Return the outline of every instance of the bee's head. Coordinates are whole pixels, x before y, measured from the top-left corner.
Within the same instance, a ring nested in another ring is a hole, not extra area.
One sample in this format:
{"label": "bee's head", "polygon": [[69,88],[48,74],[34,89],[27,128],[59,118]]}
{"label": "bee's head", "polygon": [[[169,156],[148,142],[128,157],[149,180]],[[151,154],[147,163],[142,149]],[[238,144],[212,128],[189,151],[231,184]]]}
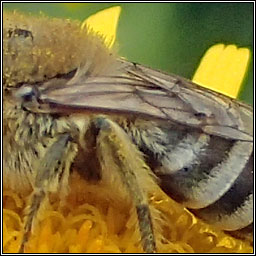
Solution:
{"label": "bee's head", "polygon": [[45,81],[51,78],[74,71],[81,66],[88,66],[88,73],[92,74],[95,69],[95,61],[100,62],[109,57],[110,53],[100,38],[86,28],[81,29],[80,23],[76,21],[65,20],[54,18],[49,18],[42,15],[36,16],[22,14],[15,12],[4,12],[3,19],[3,79],[5,88],[16,88],[26,83],[30,84]]}

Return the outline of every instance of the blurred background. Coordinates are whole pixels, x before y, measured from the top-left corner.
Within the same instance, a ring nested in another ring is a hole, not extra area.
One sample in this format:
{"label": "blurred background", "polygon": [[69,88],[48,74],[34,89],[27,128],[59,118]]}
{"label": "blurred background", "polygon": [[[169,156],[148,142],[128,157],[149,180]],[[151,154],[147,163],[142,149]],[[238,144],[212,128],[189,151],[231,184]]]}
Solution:
{"label": "blurred background", "polygon": [[234,44],[240,47],[246,47],[250,49],[251,53],[251,57],[246,76],[243,83],[239,98],[248,103],[253,104],[253,51],[253,3],[3,3],[4,8],[11,10],[15,9],[36,14],[42,12],[50,16],[83,20],[98,11],[112,6],[119,5],[122,9],[118,30],[117,39],[120,55],[125,57],[129,60],[179,75],[191,79],[200,62],[200,59],[208,48],[217,43]]}

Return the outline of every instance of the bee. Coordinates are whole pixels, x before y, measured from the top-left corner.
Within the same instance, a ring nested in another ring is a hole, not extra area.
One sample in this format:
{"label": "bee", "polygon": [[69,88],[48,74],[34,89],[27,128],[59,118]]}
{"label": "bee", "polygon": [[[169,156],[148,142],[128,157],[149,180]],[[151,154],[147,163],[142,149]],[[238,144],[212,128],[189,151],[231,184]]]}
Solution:
{"label": "bee", "polygon": [[[97,182],[103,179],[110,180],[112,176],[116,176],[131,199],[136,210],[142,246],[146,253],[157,252],[154,228],[153,214],[149,207],[148,196],[149,191],[160,188],[171,197],[181,203],[203,220],[237,236],[252,239],[253,227],[253,111],[252,107],[220,94],[201,87],[186,79],[159,71],[119,58],[116,54],[106,47],[101,37],[86,27],[81,29],[80,24],[75,21],[48,18],[43,16],[35,17],[14,12],[5,12],[3,18],[3,175],[4,187],[27,190],[32,187],[29,204],[26,209],[25,231],[19,252],[23,252],[34,222],[43,202],[50,192],[59,192],[65,196],[68,191],[68,184],[70,172],[75,169],[83,173],[84,177],[90,181]],[[112,171],[107,173],[110,165]]]}

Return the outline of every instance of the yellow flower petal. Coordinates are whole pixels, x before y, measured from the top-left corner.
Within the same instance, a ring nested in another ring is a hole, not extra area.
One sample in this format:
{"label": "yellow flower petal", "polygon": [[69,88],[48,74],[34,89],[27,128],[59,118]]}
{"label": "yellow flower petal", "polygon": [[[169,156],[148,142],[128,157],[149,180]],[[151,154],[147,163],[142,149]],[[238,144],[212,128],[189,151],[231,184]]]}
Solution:
{"label": "yellow flower petal", "polygon": [[91,229],[93,225],[93,222],[90,220],[85,220],[83,224],[82,225],[79,230],[78,235],[77,243],[81,245],[85,245],[87,242],[89,235]]}
{"label": "yellow flower petal", "polygon": [[96,32],[100,34],[104,37],[106,45],[110,48],[112,47],[115,41],[118,22],[121,10],[121,6],[116,6],[104,10],[97,13],[91,16],[83,22],[81,27],[82,29],[86,26],[90,27],[91,28]]}
{"label": "yellow flower petal", "polygon": [[234,45],[230,45],[226,46],[222,44],[218,44],[213,46],[207,51],[202,59],[200,64],[192,80],[196,83],[220,93],[227,95],[231,97],[236,98],[239,92],[240,87],[247,69],[250,53],[249,49],[245,48],[238,48]]}
{"label": "yellow flower petal", "polygon": [[82,245],[71,245],[69,248],[69,253],[82,253],[81,246]]}
{"label": "yellow flower petal", "polygon": [[219,247],[234,248],[236,244],[235,238],[234,240],[232,237],[225,237],[219,241],[216,246]]}
{"label": "yellow flower petal", "polygon": [[100,234],[95,240],[91,242],[91,243],[88,247],[86,253],[100,253],[104,243],[103,239]]}

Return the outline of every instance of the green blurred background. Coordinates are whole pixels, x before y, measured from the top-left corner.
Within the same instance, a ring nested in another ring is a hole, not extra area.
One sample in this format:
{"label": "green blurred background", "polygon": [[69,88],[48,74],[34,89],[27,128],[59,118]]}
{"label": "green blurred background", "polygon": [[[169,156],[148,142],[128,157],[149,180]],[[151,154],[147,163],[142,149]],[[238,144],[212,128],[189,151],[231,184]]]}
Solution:
{"label": "green blurred background", "polygon": [[25,12],[36,13],[42,12],[50,16],[61,17],[83,20],[90,15],[111,6],[120,5],[122,9],[118,31],[117,39],[119,46],[119,54],[130,60],[156,68],[180,75],[188,78],[192,77],[200,61],[200,59],[208,48],[217,43],[231,44],[235,44],[239,47],[248,47],[251,52],[251,60],[248,69],[239,97],[242,100],[253,105],[253,64],[252,60],[253,40],[253,3],[3,3],[4,8],[21,10]]}

